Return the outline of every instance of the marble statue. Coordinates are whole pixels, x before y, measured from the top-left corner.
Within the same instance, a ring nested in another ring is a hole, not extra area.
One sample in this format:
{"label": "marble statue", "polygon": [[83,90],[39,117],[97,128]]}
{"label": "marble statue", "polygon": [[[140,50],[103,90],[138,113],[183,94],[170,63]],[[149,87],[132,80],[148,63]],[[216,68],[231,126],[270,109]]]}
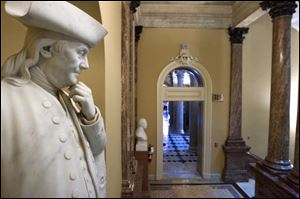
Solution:
{"label": "marble statue", "polygon": [[146,132],[145,133],[144,129],[147,128],[147,123],[146,119],[142,118],[141,118],[138,123],[138,128],[136,130],[137,143],[136,144],[136,151],[148,151],[148,145],[147,140],[148,140]]}
{"label": "marble statue", "polygon": [[5,4],[5,11],[28,27],[23,49],[16,54],[9,57],[1,68],[1,197],[106,197],[106,170],[104,152],[106,141],[106,134],[102,117],[99,109],[95,106],[91,90],[83,83],[78,80],[81,71],[89,68],[87,57],[89,49],[95,46],[108,33],[100,23],[73,5],[62,1],[53,2],[39,1],[18,2],[8,1]]}

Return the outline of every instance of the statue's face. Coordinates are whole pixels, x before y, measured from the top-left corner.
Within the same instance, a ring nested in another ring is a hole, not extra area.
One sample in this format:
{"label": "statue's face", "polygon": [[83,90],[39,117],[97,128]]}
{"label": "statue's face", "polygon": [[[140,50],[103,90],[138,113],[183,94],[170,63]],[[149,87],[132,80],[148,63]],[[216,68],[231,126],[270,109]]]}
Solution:
{"label": "statue's face", "polygon": [[87,57],[88,52],[88,48],[85,44],[78,42],[69,41],[65,41],[62,50],[59,52],[52,50],[51,54],[51,58],[48,59],[47,65],[44,69],[44,72],[48,79],[55,87],[60,88],[71,86],[77,83],[79,80],[80,73],[82,69],[88,69],[89,67]]}
{"label": "statue's face", "polygon": [[144,119],[140,119],[139,123],[141,127],[146,128],[147,128],[147,121]]}

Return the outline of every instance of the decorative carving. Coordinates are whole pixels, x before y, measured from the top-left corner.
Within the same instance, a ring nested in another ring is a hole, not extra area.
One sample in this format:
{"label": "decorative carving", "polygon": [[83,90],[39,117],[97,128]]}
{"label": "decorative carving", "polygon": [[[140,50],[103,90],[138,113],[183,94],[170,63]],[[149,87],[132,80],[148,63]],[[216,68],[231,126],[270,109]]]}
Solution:
{"label": "decorative carving", "polygon": [[188,45],[186,44],[181,44],[181,47],[180,54],[174,58],[171,59],[171,61],[174,61],[179,62],[180,65],[184,65],[188,66],[189,65],[194,65],[189,63],[192,61],[198,61],[198,58],[192,56],[189,51],[188,49]]}
{"label": "decorative carving", "polygon": [[242,35],[248,33],[249,28],[237,28],[229,27],[228,30],[228,35],[229,33],[231,43],[242,43],[244,38],[246,38]]}
{"label": "decorative carving", "polygon": [[293,15],[294,12],[295,14],[295,10],[297,6],[296,1],[265,1],[261,3],[260,4],[261,7],[263,11],[264,10],[270,9],[269,14],[273,19],[280,16],[287,15]]}
{"label": "decorative carving", "polygon": [[130,4],[130,12],[131,10],[134,14],[137,10],[137,9],[140,5],[140,1],[131,1]]}
{"label": "decorative carving", "polygon": [[138,25],[140,26],[135,26],[135,42],[138,42],[140,40],[141,34],[143,30],[143,26]]}

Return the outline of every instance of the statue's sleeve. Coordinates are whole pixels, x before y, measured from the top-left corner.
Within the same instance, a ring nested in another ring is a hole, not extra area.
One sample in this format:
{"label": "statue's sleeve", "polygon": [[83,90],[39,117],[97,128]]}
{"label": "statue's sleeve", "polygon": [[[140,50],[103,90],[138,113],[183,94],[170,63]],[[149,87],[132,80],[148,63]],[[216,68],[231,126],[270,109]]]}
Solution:
{"label": "statue's sleeve", "polygon": [[96,156],[100,154],[104,149],[106,144],[106,134],[104,126],[103,118],[102,118],[100,110],[96,106],[96,113],[95,117],[92,121],[88,121],[83,118],[80,119],[80,124],[82,129],[86,136],[89,143],[94,156]]}

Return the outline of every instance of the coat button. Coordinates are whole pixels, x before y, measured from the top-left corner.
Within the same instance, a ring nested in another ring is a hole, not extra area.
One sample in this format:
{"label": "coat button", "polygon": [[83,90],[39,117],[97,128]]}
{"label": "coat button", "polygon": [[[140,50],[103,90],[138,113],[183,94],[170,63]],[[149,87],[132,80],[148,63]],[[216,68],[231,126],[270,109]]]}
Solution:
{"label": "coat button", "polygon": [[100,187],[101,189],[104,188],[105,184],[105,181],[103,175],[100,179]]}
{"label": "coat button", "polygon": [[104,177],[103,175],[100,179],[100,183],[103,184],[104,182]]}
{"label": "coat button", "polygon": [[42,103],[43,107],[44,107],[48,109],[49,108],[52,106],[51,102],[47,101],[45,101]]}
{"label": "coat button", "polygon": [[52,118],[52,122],[57,125],[61,122],[60,121],[59,117],[55,116]]}
{"label": "coat button", "polygon": [[70,178],[70,180],[75,181],[77,178],[77,174],[75,172],[71,172],[69,176]]}
{"label": "coat button", "polygon": [[63,143],[65,143],[67,140],[67,135],[64,133],[63,133],[59,135],[59,140]]}
{"label": "coat button", "polygon": [[65,159],[69,160],[72,159],[72,155],[71,151],[67,150],[64,154]]}

